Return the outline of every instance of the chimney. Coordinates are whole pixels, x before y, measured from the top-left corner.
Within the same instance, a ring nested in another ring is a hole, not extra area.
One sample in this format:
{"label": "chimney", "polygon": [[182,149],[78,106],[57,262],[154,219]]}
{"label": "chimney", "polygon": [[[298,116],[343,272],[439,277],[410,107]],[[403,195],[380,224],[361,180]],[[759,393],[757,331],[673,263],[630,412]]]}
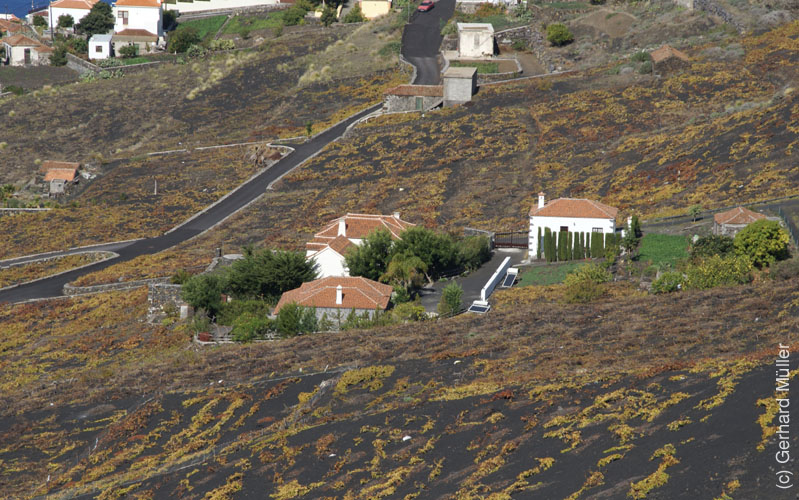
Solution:
{"label": "chimney", "polygon": [[338,228],[338,236],[346,236],[346,217],[342,217],[339,219]]}
{"label": "chimney", "polygon": [[396,219],[400,219],[400,212],[398,211],[394,211],[393,216]]}
{"label": "chimney", "polygon": [[343,303],[343,290],[341,285],[336,286],[336,304],[338,305],[342,305]]}
{"label": "chimney", "polygon": [[544,207],[545,203],[545,193],[543,192],[539,192],[538,195],[538,207],[539,209]]}

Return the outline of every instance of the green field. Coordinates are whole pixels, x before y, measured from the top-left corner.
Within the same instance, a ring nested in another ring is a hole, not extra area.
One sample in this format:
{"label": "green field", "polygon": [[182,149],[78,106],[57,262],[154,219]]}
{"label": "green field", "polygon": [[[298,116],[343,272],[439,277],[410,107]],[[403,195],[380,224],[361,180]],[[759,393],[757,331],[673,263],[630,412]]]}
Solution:
{"label": "green field", "polygon": [[658,265],[662,263],[673,265],[678,261],[688,256],[688,239],[684,236],[660,234],[646,234],[641,240],[638,260],[641,262],[649,262],[653,265]]}
{"label": "green field", "polygon": [[453,67],[477,67],[477,73],[483,74],[496,73],[498,72],[498,63],[494,62],[472,62],[464,63],[457,61],[453,61],[449,64]]}
{"label": "green field", "polygon": [[582,262],[566,262],[568,263],[552,264],[532,267],[522,273],[519,278],[518,286],[545,285],[550,285],[560,283],[564,281],[566,275],[584,263]]}
{"label": "green field", "polygon": [[247,32],[264,29],[274,29],[282,24],[282,12],[270,13],[265,17],[261,15],[257,16],[247,16],[239,15],[232,17],[230,21],[225,27],[223,34],[235,34],[242,35]]}
{"label": "green field", "polygon": [[197,30],[199,36],[204,42],[209,36],[214,37],[217,31],[221,28],[228,16],[224,15],[215,16],[206,18],[192,20],[180,23],[178,29],[186,27],[191,27]]}

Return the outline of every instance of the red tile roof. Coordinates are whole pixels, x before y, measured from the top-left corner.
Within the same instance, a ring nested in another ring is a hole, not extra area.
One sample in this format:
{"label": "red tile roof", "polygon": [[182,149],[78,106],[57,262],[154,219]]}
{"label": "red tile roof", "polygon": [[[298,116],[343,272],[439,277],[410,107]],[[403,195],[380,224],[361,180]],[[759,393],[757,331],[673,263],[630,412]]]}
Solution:
{"label": "red tile roof", "polygon": [[112,38],[113,41],[155,41],[159,38],[157,35],[143,29],[126,29],[114,34]]}
{"label": "red tile roof", "polygon": [[661,62],[672,57],[675,57],[686,62],[689,61],[689,57],[684,53],[674,48],[669,45],[663,45],[663,46],[651,52],[650,55],[654,63]]}
{"label": "red tile roof", "polygon": [[385,229],[389,231],[393,239],[398,239],[403,231],[416,225],[393,216],[366,214],[349,214],[329,222],[321,231],[315,234],[313,240],[306,244],[307,250],[317,251],[334,242],[338,238],[339,221],[343,219],[345,223],[345,239],[362,239],[378,229]]}
{"label": "red tile roof", "polygon": [[405,96],[434,97],[443,97],[443,85],[400,85],[384,92],[388,95]]}
{"label": "red tile roof", "polygon": [[[383,284],[361,277],[328,277],[305,283],[298,288],[284,293],[272,313],[277,314],[284,305],[292,303],[307,307],[354,309],[385,310],[388,306],[393,289],[390,285]],[[336,303],[338,285],[342,287],[342,304]]]}
{"label": "red tile roof", "polygon": [[115,6],[123,6],[146,7],[160,7],[161,5],[160,0],[116,0]]}
{"label": "red tile roof", "polygon": [[715,214],[713,219],[716,223],[721,225],[724,224],[745,225],[755,221],[766,217],[764,214],[758,213],[740,206],[730,210]]}
{"label": "red tile roof", "polygon": [[0,19],[0,31],[5,31],[11,33],[17,33],[26,29],[18,22],[9,21],[9,20]]}
{"label": "red tile roof", "polygon": [[98,0],[57,0],[50,4],[51,7],[59,8],[72,9],[79,9],[90,10],[93,6]]}
{"label": "red tile roof", "polygon": [[558,217],[587,218],[615,219],[618,213],[618,209],[593,200],[568,198],[558,198],[547,203],[539,209],[537,205],[530,210],[529,216]]}
{"label": "red tile roof", "polygon": [[66,168],[77,169],[80,167],[80,163],[74,162],[59,161],[55,161],[47,160],[42,163],[39,172],[41,173],[45,173],[49,170],[55,168]]}
{"label": "red tile roof", "polygon": [[53,168],[48,170],[44,178],[44,181],[47,182],[54,180],[63,180],[67,182],[72,182],[75,178],[77,174],[77,169],[73,168]]}
{"label": "red tile roof", "polygon": [[21,34],[17,34],[9,37],[0,38],[0,42],[3,42],[13,47],[23,46],[24,47],[37,47],[41,46],[44,47],[41,43],[26,36]]}

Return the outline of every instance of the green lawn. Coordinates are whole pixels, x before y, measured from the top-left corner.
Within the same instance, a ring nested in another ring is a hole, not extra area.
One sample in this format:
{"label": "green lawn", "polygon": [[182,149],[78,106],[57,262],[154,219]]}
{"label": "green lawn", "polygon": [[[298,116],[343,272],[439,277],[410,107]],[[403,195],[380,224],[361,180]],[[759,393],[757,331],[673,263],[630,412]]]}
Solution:
{"label": "green lawn", "polygon": [[645,234],[640,243],[638,260],[641,262],[649,262],[653,265],[658,265],[662,263],[666,263],[674,266],[676,262],[688,256],[688,240],[686,236],[658,234]]}
{"label": "green lawn", "polygon": [[494,73],[498,73],[498,63],[494,62],[470,62],[464,63],[457,61],[453,61],[449,64],[453,67],[477,67],[477,73],[483,74]]}
{"label": "green lawn", "polygon": [[539,266],[533,266],[522,272],[519,278],[518,286],[543,285],[550,285],[563,282],[567,274],[585,263],[581,262],[565,262],[567,263],[550,264]]}
{"label": "green lawn", "polygon": [[223,32],[225,34],[235,34],[242,35],[247,32],[264,29],[276,29],[282,22],[281,12],[276,12],[266,15],[252,16],[240,15],[234,16],[226,26]]}
{"label": "green lawn", "polygon": [[224,23],[228,16],[224,15],[218,15],[220,16],[206,17],[208,18],[197,19],[179,23],[178,28],[179,29],[183,27],[192,27],[197,30],[198,34],[204,42],[208,36],[213,37]]}

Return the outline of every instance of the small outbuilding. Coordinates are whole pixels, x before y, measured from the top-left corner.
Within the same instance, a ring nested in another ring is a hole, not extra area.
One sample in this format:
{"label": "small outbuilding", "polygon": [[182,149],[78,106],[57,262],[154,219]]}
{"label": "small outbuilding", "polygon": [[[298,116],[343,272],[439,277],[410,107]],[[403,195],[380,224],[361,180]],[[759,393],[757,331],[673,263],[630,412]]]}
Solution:
{"label": "small outbuilding", "polygon": [[441,105],[444,99],[444,89],[442,85],[400,85],[386,91],[384,95],[384,109],[389,112],[416,111],[426,111],[430,109]]}
{"label": "small outbuilding", "polygon": [[78,172],[80,168],[80,164],[75,162],[50,161],[43,162],[39,171],[42,179],[43,189],[51,196],[58,196],[66,193],[70,185],[76,184],[79,180]]}
{"label": "small outbuilding", "polygon": [[137,45],[140,54],[151,52],[158,43],[159,37],[155,34],[143,29],[125,29],[115,33],[112,37],[113,45],[115,52],[119,52],[121,47],[127,45]]}
{"label": "small outbuilding", "polygon": [[111,57],[112,38],[113,34],[110,33],[106,34],[96,34],[91,37],[89,41],[89,58],[95,60],[107,59]]}
{"label": "small outbuilding", "polygon": [[5,56],[2,62],[7,65],[18,66],[44,65],[49,64],[49,55],[53,52],[52,48],[44,45],[22,34],[15,35],[1,38],[0,41],[5,49]]}
{"label": "small outbuilding", "polygon": [[654,70],[660,73],[665,73],[674,70],[678,70],[687,67],[690,63],[690,58],[683,52],[668,45],[664,45],[650,53]]}
{"label": "small outbuilding", "polygon": [[749,224],[758,220],[766,218],[764,214],[753,211],[740,206],[730,210],[715,214],[714,217],[713,234],[718,235],[723,235],[732,237]]}
{"label": "small outbuilding", "polygon": [[443,82],[444,106],[449,106],[463,104],[470,101],[475,93],[477,88],[477,69],[474,67],[450,67],[443,73]]}
{"label": "small outbuilding", "polygon": [[391,11],[392,4],[392,0],[361,0],[359,4],[364,17],[370,20],[386,15]]}
{"label": "small outbuilding", "polygon": [[495,52],[494,31],[493,25],[489,23],[457,23],[458,37],[458,52],[460,58],[484,58],[493,56]]}

